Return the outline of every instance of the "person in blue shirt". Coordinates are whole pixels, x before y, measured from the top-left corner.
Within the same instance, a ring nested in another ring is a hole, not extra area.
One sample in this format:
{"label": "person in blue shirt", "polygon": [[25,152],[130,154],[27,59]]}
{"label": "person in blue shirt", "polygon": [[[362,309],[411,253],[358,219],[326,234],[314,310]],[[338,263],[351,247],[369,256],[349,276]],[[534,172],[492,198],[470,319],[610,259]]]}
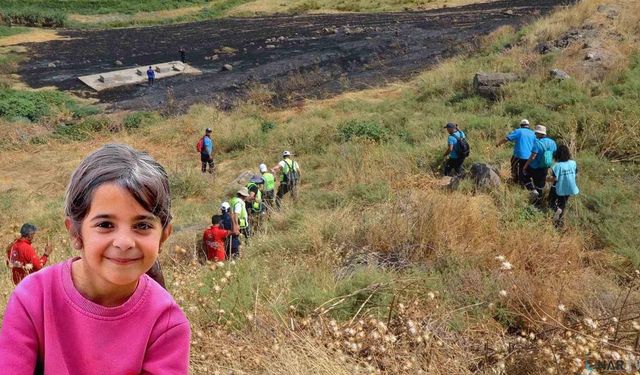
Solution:
{"label": "person in blue shirt", "polygon": [[548,172],[552,159],[545,160],[545,153],[552,155],[556,152],[557,148],[556,142],[547,136],[547,130],[545,126],[541,125],[536,125],[534,132],[537,138],[534,144],[529,158],[524,165],[524,177],[526,181],[525,187],[532,192],[533,201],[534,205],[541,208],[542,198]]}
{"label": "person in blue shirt", "polygon": [[207,128],[203,137],[202,147],[200,152],[201,156],[201,164],[202,162],[201,169],[202,173],[207,173],[207,165],[209,166],[208,173],[213,173],[215,166],[213,158],[213,154],[214,148],[213,142],[211,138],[212,128]]}
{"label": "person in blue shirt", "polygon": [[462,171],[462,165],[466,156],[459,154],[457,144],[461,138],[465,138],[465,134],[458,127],[456,123],[447,123],[444,128],[448,131],[447,148],[444,154],[445,159],[448,155],[448,158],[445,163],[444,170],[444,176],[453,176],[460,175]]}
{"label": "person in blue shirt", "polygon": [[533,131],[529,127],[529,120],[523,119],[520,123],[520,127],[510,133],[496,144],[496,148],[507,142],[514,142],[514,148],[513,155],[511,159],[511,174],[514,183],[523,185],[524,186],[526,182],[523,175],[525,162],[529,159],[536,137]]}
{"label": "person in blue shirt", "polygon": [[551,179],[553,182],[549,197],[549,206],[554,212],[553,220],[556,227],[561,227],[563,223],[562,220],[566,211],[566,205],[569,197],[579,194],[579,189],[576,182],[578,170],[576,162],[572,160],[569,148],[565,145],[560,145],[557,150],[555,156],[556,163],[552,166],[552,175]]}
{"label": "person in blue shirt", "polygon": [[150,65],[147,71],[148,82],[149,86],[153,86],[155,77],[155,72],[151,66]]}

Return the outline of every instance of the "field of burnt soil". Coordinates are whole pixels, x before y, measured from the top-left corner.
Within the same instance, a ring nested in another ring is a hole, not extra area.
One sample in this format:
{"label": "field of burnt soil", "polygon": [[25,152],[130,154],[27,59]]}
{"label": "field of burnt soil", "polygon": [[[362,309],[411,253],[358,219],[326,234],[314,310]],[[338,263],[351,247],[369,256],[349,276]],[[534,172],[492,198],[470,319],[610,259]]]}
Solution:
{"label": "field of burnt soil", "polygon": [[[55,86],[85,97],[95,97],[112,109],[155,109],[170,106],[176,110],[194,103],[213,103],[224,108],[257,85],[265,85],[274,93],[273,104],[284,104],[305,97],[322,97],[344,91],[380,85],[390,81],[409,77],[444,58],[452,56],[473,46],[474,40],[504,25],[520,26],[568,1],[559,0],[507,0],[421,12],[368,14],[344,14],[240,18],[152,27],[86,31],[72,30],[60,31],[68,39],[28,45],[30,59],[20,67],[19,72],[25,82],[33,87]],[[187,50],[187,62],[203,72],[197,76],[181,76],[160,80],[152,87],[137,85],[96,93],[79,81],[78,76],[137,66],[142,66],[179,59],[178,50],[181,46]]]}

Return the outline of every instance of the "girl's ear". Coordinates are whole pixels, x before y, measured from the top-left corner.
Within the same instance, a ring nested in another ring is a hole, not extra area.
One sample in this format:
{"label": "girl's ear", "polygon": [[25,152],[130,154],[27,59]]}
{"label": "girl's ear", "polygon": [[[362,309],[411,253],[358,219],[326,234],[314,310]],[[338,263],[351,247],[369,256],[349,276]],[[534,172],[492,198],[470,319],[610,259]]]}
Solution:
{"label": "girl's ear", "polygon": [[162,231],[162,233],[159,246],[160,248],[161,249],[164,242],[168,239],[172,232],[173,228],[173,227],[172,223],[169,223]]}
{"label": "girl's ear", "polygon": [[67,230],[69,234],[72,239],[72,244],[75,249],[79,250],[83,247],[81,238],[80,238],[79,234],[76,233],[73,222],[69,217],[66,217],[64,222]]}

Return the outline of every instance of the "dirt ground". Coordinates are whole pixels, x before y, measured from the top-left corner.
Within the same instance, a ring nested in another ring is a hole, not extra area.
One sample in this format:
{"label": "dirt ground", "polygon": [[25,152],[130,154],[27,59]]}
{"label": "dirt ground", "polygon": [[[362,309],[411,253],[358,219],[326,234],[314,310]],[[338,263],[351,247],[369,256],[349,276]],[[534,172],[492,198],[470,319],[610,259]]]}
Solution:
{"label": "dirt ground", "polygon": [[[305,97],[325,97],[344,91],[376,86],[390,81],[409,77],[444,58],[460,53],[473,44],[477,37],[487,34],[503,25],[519,26],[567,1],[561,0],[507,0],[420,12],[369,14],[343,14],[238,18],[165,26],[89,31],[63,30],[58,34],[72,38],[28,45],[30,59],[21,66],[19,72],[26,83],[33,87],[55,86],[81,96],[97,98],[111,109],[161,109],[178,110],[194,103],[212,103],[225,108],[257,86],[264,85],[275,94],[273,101],[276,105],[290,103]],[[204,73],[198,76],[181,76],[157,81],[153,88],[142,85],[119,88],[99,93],[93,92],[78,80],[78,76],[136,66],[176,60],[180,46],[187,48],[187,62]],[[232,70],[224,70],[224,64],[232,65]]]}

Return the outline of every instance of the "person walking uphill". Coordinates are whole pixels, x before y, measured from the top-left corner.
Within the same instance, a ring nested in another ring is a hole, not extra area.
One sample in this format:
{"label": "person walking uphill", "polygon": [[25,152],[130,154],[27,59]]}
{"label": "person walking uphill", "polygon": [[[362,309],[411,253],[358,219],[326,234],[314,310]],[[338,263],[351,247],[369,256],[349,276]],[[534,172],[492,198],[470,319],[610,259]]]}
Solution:
{"label": "person walking uphill", "polygon": [[566,211],[566,205],[570,196],[579,195],[579,190],[577,183],[577,178],[578,170],[576,162],[571,159],[570,151],[566,145],[560,145],[557,150],[555,156],[556,162],[552,168],[552,175],[551,179],[553,184],[549,197],[549,204],[551,209],[555,211],[553,219],[555,227],[561,227],[563,224],[563,218]]}
{"label": "person walking uphill", "polygon": [[456,123],[447,123],[444,128],[446,129],[449,135],[447,139],[447,148],[444,154],[445,159],[448,155],[448,158],[445,163],[444,170],[444,176],[451,176],[460,175],[462,171],[462,165],[470,150],[464,132],[459,129]]}
{"label": "person walking uphill", "polygon": [[277,208],[280,208],[282,198],[289,192],[291,191],[295,198],[295,190],[299,182],[301,174],[301,170],[299,164],[291,158],[291,151],[284,151],[282,155],[283,159],[275,166],[270,170],[275,174],[281,171],[280,184],[276,197],[276,204]]}
{"label": "person walking uphill", "polygon": [[155,78],[155,72],[151,66],[150,65],[147,71],[148,83],[149,86],[153,86]]}
{"label": "person walking uphill", "polygon": [[12,280],[16,286],[29,274],[41,270],[47,262],[48,258],[52,251],[51,243],[47,243],[42,257],[39,257],[32,244],[37,229],[33,224],[25,223],[20,230],[20,237],[8,246],[7,251],[7,264],[12,272]]}
{"label": "person walking uphill", "polygon": [[[230,213],[231,215],[233,228],[232,233],[232,244],[235,240],[239,245],[239,235],[242,233],[247,239],[249,236],[249,220],[246,208],[246,200],[249,196],[249,190],[245,187],[243,187],[237,191],[236,196],[229,201],[231,208]],[[232,249],[231,257],[238,257],[240,254],[240,247],[238,244],[238,248]]]}
{"label": "person walking uphill", "polygon": [[209,168],[208,170],[211,175],[215,168],[213,157],[214,146],[213,141],[211,138],[212,129],[208,127],[205,131],[205,135],[199,140],[196,146],[197,151],[200,152],[201,162],[201,170],[203,174],[207,172],[207,165]]}
{"label": "person walking uphill", "polygon": [[524,185],[526,184],[523,173],[524,171],[524,165],[529,158],[536,139],[534,132],[529,127],[529,120],[523,119],[520,123],[520,128],[517,129],[508,134],[505,138],[501,139],[496,145],[496,148],[507,142],[513,142],[514,146],[513,155],[511,159],[511,172],[513,183]]}
{"label": "person walking uphill", "polygon": [[524,177],[526,181],[525,187],[532,192],[533,202],[536,206],[541,208],[541,204],[548,171],[548,168],[552,166],[553,162],[553,156],[557,149],[556,142],[547,136],[547,130],[545,126],[540,125],[536,125],[534,132],[537,138],[534,144],[529,158],[524,165]]}
{"label": "person walking uphill", "polygon": [[275,189],[275,178],[273,174],[268,171],[266,164],[259,164],[259,171],[261,172],[264,182],[263,200],[265,212],[274,207]]}

